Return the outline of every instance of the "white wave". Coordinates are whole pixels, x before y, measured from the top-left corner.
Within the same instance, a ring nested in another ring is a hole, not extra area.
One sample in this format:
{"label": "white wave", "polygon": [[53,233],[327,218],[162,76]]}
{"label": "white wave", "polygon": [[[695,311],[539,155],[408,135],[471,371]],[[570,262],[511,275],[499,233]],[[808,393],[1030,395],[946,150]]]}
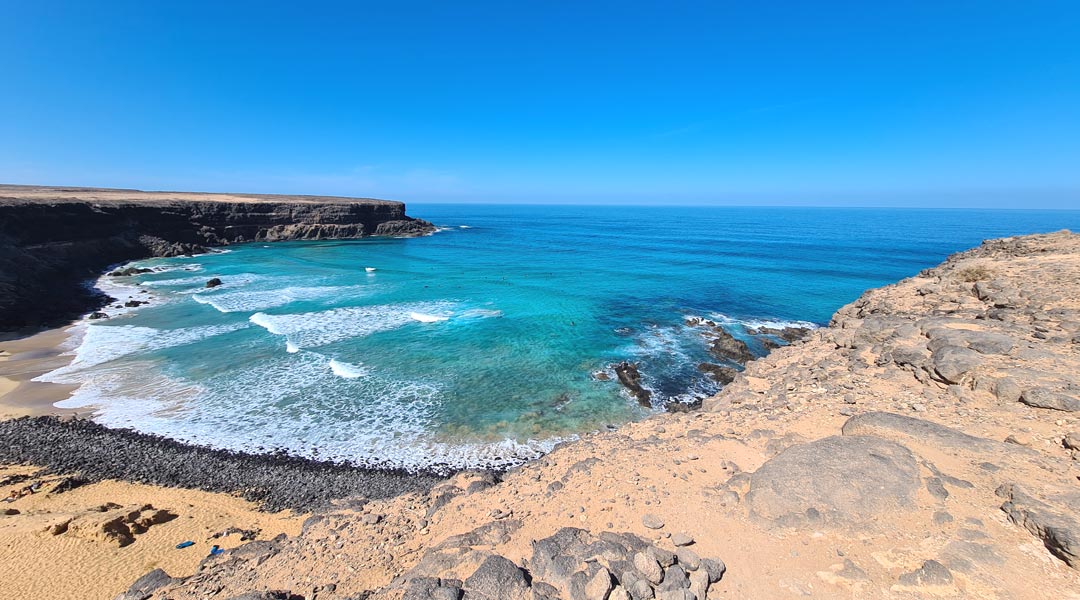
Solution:
{"label": "white wave", "polygon": [[463,312],[459,315],[463,318],[493,318],[502,317],[504,313],[500,310],[492,309],[470,309]]}
{"label": "white wave", "polygon": [[444,321],[448,320],[449,317],[440,315],[435,315],[417,312],[410,312],[408,316],[412,319],[420,322],[429,323]]}
{"label": "white wave", "polygon": [[368,370],[360,365],[347,363],[336,359],[331,359],[329,362],[330,369],[337,376],[350,379],[368,376]]}
{"label": "white wave", "polygon": [[85,328],[79,346],[69,353],[75,356],[70,364],[36,377],[34,381],[61,383],[84,383],[83,373],[91,369],[130,355],[155,351],[191,343],[247,327],[246,322],[226,325],[207,326],[172,330],[162,330],[148,327],[103,325],[89,325]]}
{"label": "white wave", "polygon": [[646,331],[635,337],[633,345],[625,349],[624,352],[643,357],[656,357],[663,356],[668,357],[678,362],[687,362],[691,360],[687,346],[689,339],[694,339],[686,334],[686,327],[666,327],[652,326]]}
{"label": "white wave", "polygon": [[472,227],[468,225],[460,225],[459,228],[464,229],[469,229]]}
{"label": "white wave", "polygon": [[279,289],[199,294],[192,295],[192,299],[199,303],[208,305],[223,313],[261,311],[289,304],[293,302],[318,300],[332,297],[336,299],[358,297],[371,293],[371,287],[359,286],[319,286],[317,287],[287,287]]}
{"label": "white wave", "polygon": [[207,279],[205,276],[193,276],[190,277],[145,281],[141,285],[152,287],[188,287],[196,285],[205,286]]}
{"label": "white wave", "polygon": [[312,351],[263,359],[242,370],[229,370],[199,382],[164,373],[160,365],[146,360],[113,362],[88,371],[86,381],[71,398],[60,403],[64,408],[93,408],[95,420],[107,426],[124,427],[211,447],[252,452],[279,448],[297,456],[344,461],[363,467],[440,470],[511,467],[541,455],[569,437],[531,440],[467,441],[445,438],[435,432],[441,400],[441,387],[431,382],[396,379],[375,374],[350,378],[327,368],[327,358]]}
{"label": "white wave", "polygon": [[774,329],[797,328],[817,329],[820,326],[812,322],[797,320],[788,320],[761,318],[740,319],[729,316],[722,313],[710,313],[707,318],[721,325],[730,324],[739,325],[747,329],[756,329],[767,328]]}
{"label": "white wave", "polygon": [[104,275],[96,280],[93,287],[111,297],[114,301],[103,307],[97,312],[102,312],[110,317],[114,317],[129,313],[138,308],[124,306],[129,300],[136,300],[143,302],[149,302],[154,305],[158,305],[166,301],[163,297],[151,294],[142,289],[141,284],[123,283],[114,278]]}
{"label": "white wave", "polygon": [[[179,290],[171,292],[181,294],[198,294],[233,289],[252,284],[267,279],[266,276],[253,273],[243,273],[231,275],[216,275],[210,274],[169,279],[145,281],[139,285],[151,287],[178,287],[191,289]],[[205,284],[210,279],[216,277],[222,281],[221,287],[206,288]]]}
{"label": "white wave", "polygon": [[339,308],[319,312],[273,315],[259,312],[248,318],[251,322],[263,327],[270,333],[283,336],[297,348],[308,348],[326,345],[342,340],[370,335],[377,332],[395,329],[415,321],[413,315],[434,316],[438,320],[449,318],[439,315],[452,310],[453,306],[450,302],[438,301],[387,305],[381,305]]}
{"label": "white wave", "polygon": [[300,348],[290,341],[286,341],[286,351],[289,353],[296,353],[300,351]]}
{"label": "white wave", "polygon": [[[259,312],[249,317],[249,321],[264,328],[269,332],[276,335],[285,335],[288,333],[277,325],[279,321],[270,315]],[[292,347],[296,347],[294,343]]]}
{"label": "white wave", "polygon": [[155,274],[179,271],[194,272],[201,271],[203,267],[200,263],[193,263],[189,264],[166,266],[156,266],[152,267]]}
{"label": "white wave", "polygon": [[369,273],[372,273],[376,271],[376,268],[374,267],[365,267],[365,271]]}

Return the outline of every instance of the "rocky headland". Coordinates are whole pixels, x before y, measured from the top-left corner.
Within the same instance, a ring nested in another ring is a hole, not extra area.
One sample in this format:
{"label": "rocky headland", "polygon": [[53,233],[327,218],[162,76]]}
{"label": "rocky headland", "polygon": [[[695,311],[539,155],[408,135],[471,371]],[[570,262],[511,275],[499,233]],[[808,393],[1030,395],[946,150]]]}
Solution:
{"label": "rocky headland", "polygon": [[[832,598],[1080,598],[1080,235],[1061,233],[992,240],[904,281],[869,292],[837,312],[828,328],[790,334],[793,342],[722,376],[733,380],[698,411],[660,414],[620,428],[587,435],[513,471],[497,475],[467,472],[383,498],[355,496],[315,505],[299,533],[247,542],[208,556],[190,571],[148,567],[122,598],[341,599],[682,599],[827,597]],[[738,362],[743,349],[718,333],[716,355]],[[38,442],[19,437],[23,461],[33,462]],[[177,519],[153,525],[152,533],[176,526]],[[41,426],[42,421],[21,420],[19,427]],[[155,511],[174,508],[155,501]]]}
{"label": "rocky headland", "polygon": [[84,283],[111,265],[137,259],[201,253],[212,247],[254,241],[345,239],[373,236],[412,236],[434,232],[432,224],[406,215],[404,203],[384,200],[333,197],[175,192],[148,192],[133,190],[0,185],[0,331],[62,324],[101,306],[106,300]]}

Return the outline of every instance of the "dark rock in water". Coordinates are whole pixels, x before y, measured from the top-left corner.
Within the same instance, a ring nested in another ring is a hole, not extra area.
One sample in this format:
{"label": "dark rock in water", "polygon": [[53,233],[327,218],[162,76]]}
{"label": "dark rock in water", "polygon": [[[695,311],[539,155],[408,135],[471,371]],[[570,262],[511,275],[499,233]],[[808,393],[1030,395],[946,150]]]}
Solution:
{"label": "dark rock in water", "polygon": [[730,383],[734,380],[739,371],[732,367],[703,362],[697,366],[697,370],[711,376],[717,382],[723,385]]}
{"label": "dark rock in water", "polygon": [[751,487],[745,499],[755,517],[779,526],[797,526],[805,524],[851,524],[879,521],[885,516],[914,506],[916,494],[921,485],[918,466],[910,450],[893,442],[874,437],[842,437],[834,436],[788,448],[762,465],[751,477]]}
{"label": "dark rock in water", "polygon": [[736,338],[720,326],[712,327],[711,340],[709,344],[709,352],[718,359],[731,361],[740,364],[744,364],[756,358],[745,342]]}
{"label": "dark rock in water", "polygon": [[708,342],[710,354],[720,360],[733,362],[741,365],[755,358],[746,343],[736,338],[722,326],[710,320],[705,320],[698,317],[686,318],[686,325],[693,327],[701,327],[705,331],[704,336]]}
{"label": "dark rock in water", "polygon": [[92,320],[102,319],[106,319],[109,317],[105,312],[95,311],[87,317]]}
{"label": "dark rock in water", "polygon": [[[768,336],[779,339],[789,344],[806,338],[812,330],[808,327],[794,326],[789,326],[781,328],[762,327],[748,331],[754,336]],[[777,347],[780,345],[773,341],[769,341],[769,337],[762,337],[760,341],[768,347]]]}
{"label": "dark rock in water", "polygon": [[207,281],[205,285],[206,288],[213,288],[222,285],[222,282],[220,278],[215,277]]}
{"label": "dark rock in water", "polygon": [[137,307],[145,304],[149,304],[149,302],[132,299],[124,303],[124,307],[131,308]]}
{"label": "dark rock in water", "polygon": [[615,372],[620,383],[629,390],[642,406],[647,408],[651,408],[651,392],[641,385],[641,376],[636,364],[624,361],[612,367]]}
{"label": "dark rock in water", "polygon": [[116,270],[108,273],[109,276],[114,277],[125,277],[153,272],[153,270],[148,268],[127,267],[125,268]]}

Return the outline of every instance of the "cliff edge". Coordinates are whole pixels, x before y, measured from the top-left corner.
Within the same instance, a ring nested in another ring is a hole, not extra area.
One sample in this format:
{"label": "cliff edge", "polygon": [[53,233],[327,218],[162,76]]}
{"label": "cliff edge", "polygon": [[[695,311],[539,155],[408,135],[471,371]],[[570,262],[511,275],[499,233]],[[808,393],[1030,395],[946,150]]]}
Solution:
{"label": "cliff edge", "polygon": [[114,263],[144,258],[205,252],[208,247],[255,241],[347,239],[376,235],[411,236],[433,232],[431,223],[407,216],[402,202],[357,198],[176,192],[147,192],[135,190],[0,185],[0,331],[65,323],[101,305],[103,300],[83,283]]}

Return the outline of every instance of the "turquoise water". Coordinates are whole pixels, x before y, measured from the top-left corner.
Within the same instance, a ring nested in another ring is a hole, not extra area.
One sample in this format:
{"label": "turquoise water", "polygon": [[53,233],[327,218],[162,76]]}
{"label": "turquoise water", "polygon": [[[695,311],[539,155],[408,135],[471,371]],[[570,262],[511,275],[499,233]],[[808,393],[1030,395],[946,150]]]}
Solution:
{"label": "turquoise water", "polygon": [[[624,394],[617,383],[593,376],[621,359],[638,361],[658,411],[665,403],[693,401],[718,389],[695,366],[710,359],[700,331],[684,324],[687,316],[705,316],[727,323],[734,330],[765,321],[826,323],[833,312],[866,289],[907,277],[989,237],[1080,227],[1079,212],[829,209],[486,206],[412,205],[409,213],[435,222],[442,230],[424,238],[241,245],[222,253],[139,262],[157,271],[129,278],[103,278],[101,285],[113,295],[150,299],[150,305],[80,325],[74,363],[44,378],[82,385],[63,405],[95,411],[96,420],[205,444],[243,450],[283,449],[293,453],[383,467],[426,468],[509,465],[551,449],[553,444],[579,433],[641,417],[649,412]],[[224,285],[206,290],[209,278],[219,277]]]}

